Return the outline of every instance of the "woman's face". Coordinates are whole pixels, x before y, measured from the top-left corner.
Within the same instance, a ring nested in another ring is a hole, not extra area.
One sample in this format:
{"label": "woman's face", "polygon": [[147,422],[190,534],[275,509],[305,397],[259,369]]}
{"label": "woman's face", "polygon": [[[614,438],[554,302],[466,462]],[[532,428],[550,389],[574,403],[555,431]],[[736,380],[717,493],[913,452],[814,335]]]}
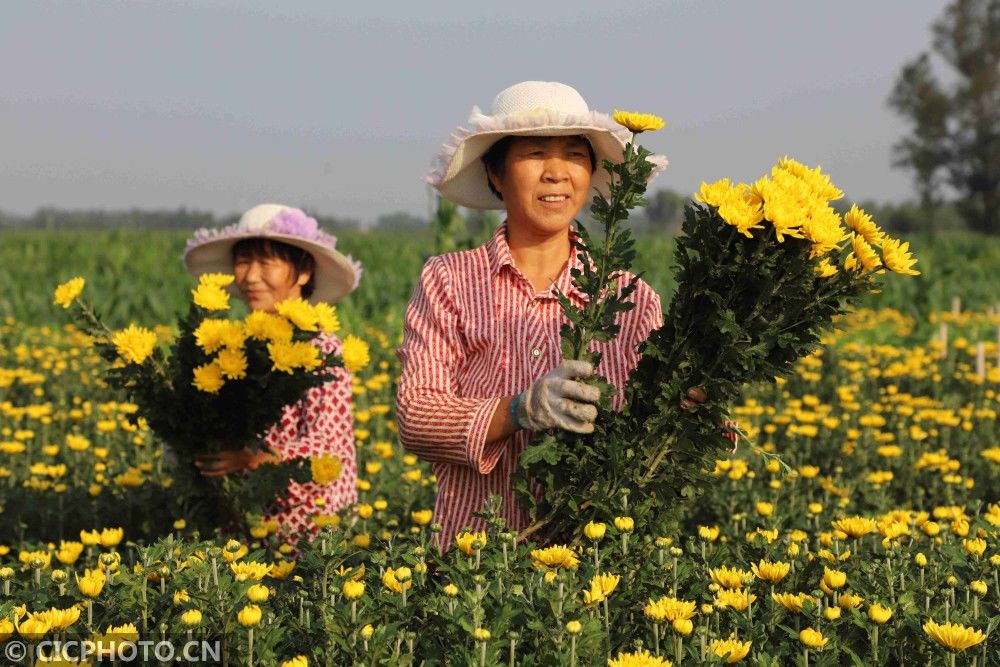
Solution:
{"label": "woman's face", "polygon": [[250,309],[275,313],[277,302],[301,297],[301,287],[307,283],[310,277],[310,272],[301,272],[296,279],[294,269],[288,261],[276,256],[266,257],[237,256],[233,262],[234,282],[239,290],[241,297]]}
{"label": "woman's face", "polygon": [[579,136],[557,136],[553,137],[516,137],[508,148],[502,174],[489,174],[494,186],[501,194],[507,210],[508,225],[521,226],[538,234],[549,235],[565,230],[588,200],[592,171],[587,140]]}

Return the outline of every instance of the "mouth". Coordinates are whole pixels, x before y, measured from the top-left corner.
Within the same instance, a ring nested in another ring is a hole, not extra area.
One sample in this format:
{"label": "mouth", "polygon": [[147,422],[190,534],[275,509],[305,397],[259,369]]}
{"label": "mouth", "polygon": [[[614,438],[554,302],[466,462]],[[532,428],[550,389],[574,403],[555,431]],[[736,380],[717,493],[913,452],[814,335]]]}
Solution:
{"label": "mouth", "polygon": [[571,198],[567,195],[546,195],[539,197],[539,200],[546,203],[561,203],[569,200]]}

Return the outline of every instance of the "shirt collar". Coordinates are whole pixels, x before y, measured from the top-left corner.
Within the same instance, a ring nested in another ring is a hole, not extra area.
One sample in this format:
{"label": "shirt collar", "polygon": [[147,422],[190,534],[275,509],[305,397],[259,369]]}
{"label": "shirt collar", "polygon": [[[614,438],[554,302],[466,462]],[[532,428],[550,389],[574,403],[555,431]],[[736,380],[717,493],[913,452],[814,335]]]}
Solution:
{"label": "shirt collar", "polygon": [[[493,277],[497,275],[503,267],[509,266],[511,271],[516,269],[506,237],[507,225],[505,222],[498,226],[487,246]],[[574,279],[571,272],[573,269],[582,270],[583,264],[579,256],[580,252],[576,247],[572,246],[569,260],[565,269],[557,278],[553,286],[563,294],[574,295],[580,299],[586,300],[586,296],[574,283]],[[574,227],[569,229],[571,241],[576,242],[579,238]]]}

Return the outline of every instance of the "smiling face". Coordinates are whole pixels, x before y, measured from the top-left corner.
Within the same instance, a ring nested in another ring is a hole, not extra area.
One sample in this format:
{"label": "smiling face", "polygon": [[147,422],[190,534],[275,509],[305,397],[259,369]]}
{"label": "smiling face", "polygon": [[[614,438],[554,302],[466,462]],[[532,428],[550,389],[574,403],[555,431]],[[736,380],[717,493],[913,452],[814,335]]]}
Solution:
{"label": "smiling face", "polygon": [[494,187],[500,194],[506,207],[508,225],[520,227],[544,237],[564,231],[589,199],[589,191],[593,167],[589,143],[583,136],[519,137],[512,138],[507,150],[502,170],[488,170],[488,175]]}
{"label": "smiling face", "polygon": [[276,304],[288,299],[300,298],[302,294],[302,287],[308,283],[312,275],[310,270],[297,271],[291,261],[275,253],[260,252],[258,248],[243,249],[238,247],[234,253],[233,262],[234,283],[240,292],[240,296],[250,309],[276,313]]}

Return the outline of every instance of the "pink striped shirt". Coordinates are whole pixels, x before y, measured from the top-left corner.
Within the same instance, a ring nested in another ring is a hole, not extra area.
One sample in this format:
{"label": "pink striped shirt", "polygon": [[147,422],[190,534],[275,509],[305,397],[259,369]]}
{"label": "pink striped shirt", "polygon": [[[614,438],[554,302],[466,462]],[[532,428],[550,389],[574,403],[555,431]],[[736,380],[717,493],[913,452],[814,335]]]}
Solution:
{"label": "pink striped shirt", "polygon": [[[400,439],[407,449],[432,463],[439,487],[434,514],[443,529],[438,537],[440,549],[450,549],[456,534],[464,528],[483,529],[483,521],[472,516],[492,494],[502,497],[502,514],[513,531],[527,526],[528,516],[516,497],[511,479],[532,433],[521,430],[505,440],[485,444],[487,429],[502,397],[518,394],[562,362],[559,328],[565,320],[553,289],[565,294],[580,307],[585,297],[572,283],[571,269],[583,266],[575,248],[565,269],[550,288],[538,294],[512,261],[503,223],[489,242],[475,249],[432,257],[425,265],[405,315],[403,343],[397,354],[403,363],[397,399]],[[637,307],[618,316],[619,335],[608,344],[594,344],[604,354],[596,371],[620,390],[640,358],[636,347],[663,321],[659,296],[641,279],[630,298]],[[618,408],[623,398],[621,390],[613,403]],[[631,276],[627,275],[619,281],[623,286]]]}

